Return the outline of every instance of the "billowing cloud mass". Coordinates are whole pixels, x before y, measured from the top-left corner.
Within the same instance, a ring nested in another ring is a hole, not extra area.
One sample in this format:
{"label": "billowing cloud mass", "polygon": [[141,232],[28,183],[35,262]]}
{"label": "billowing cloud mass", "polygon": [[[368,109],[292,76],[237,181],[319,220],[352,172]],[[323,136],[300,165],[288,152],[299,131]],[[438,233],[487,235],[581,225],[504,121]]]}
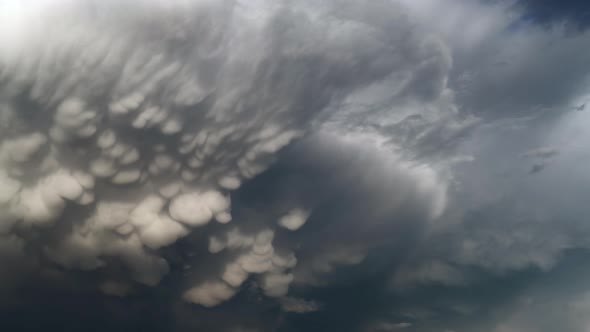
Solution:
{"label": "billowing cloud mass", "polygon": [[586,331],[590,323],[587,280],[590,230],[585,199],[590,193],[587,160],[590,68],[586,65],[590,38],[585,18],[529,1],[310,1],[141,0],[103,1],[40,0],[25,4],[10,1],[0,4],[0,213],[0,328],[12,330],[70,330],[213,331],[541,331]]}

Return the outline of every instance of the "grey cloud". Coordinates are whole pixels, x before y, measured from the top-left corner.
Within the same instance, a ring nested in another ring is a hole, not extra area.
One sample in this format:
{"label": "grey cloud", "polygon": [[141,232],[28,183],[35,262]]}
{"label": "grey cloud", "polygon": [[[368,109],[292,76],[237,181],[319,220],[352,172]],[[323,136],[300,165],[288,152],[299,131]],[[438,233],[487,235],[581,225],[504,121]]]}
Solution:
{"label": "grey cloud", "polygon": [[286,297],[281,300],[281,305],[284,311],[288,312],[299,313],[307,313],[317,311],[322,309],[322,305],[314,301],[297,298],[290,297]]}
{"label": "grey cloud", "polygon": [[[469,114],[475,114],[486,119],[495,119],[507,117],[556,115],[569,112],[572,99],[583,93],[589,77],[584,55],[588,53],[588,31],[571,34],[568,29],[558,24],[549,30],[521,19],[523,9],[512,1],[471,1],[441,2],[426,0],[420,3],[404,1],[428,25],[439,31],[441,38],[453,52],[453,66],[448,85],[455,91],[459,108]],[[570,4],[564,5],[560,2],[550,6],[558,13],[563,8],[583,8]],[[547,1],[542,1],[538,8],[547,7]],[[532,9],[536,7],[532,1],[525,1]],[[441,12],[454,13],[441,16]]]}
{"label": "grey cloud", "polygon": [[559,154],[559,150],[553,147],[541,147],[539,148],[531,149],[531,150],[524,152],[521,156],[528,158],[539,159],[549,159]]}
{"label": "grey cloud", "polygon": [[552,159],[559,154],[559,150],[555,148],[549,147],[542,147],[527,151],[520,155],[525,158],[532,159],[534,162],[529,171],[529,174],[535,174],[541,172],[546,167],[548,162]]}
{"label": "grey cloud", "polygon": [[529,171],[529,174],[535,174],[541,172],[546,166],[546,164],[534,164]]}
{"label": "grey cloud", "polygon": [[[296,284],[322,284],[323,275],[334,273],[338,266],[355,265],[362,262],[371,249],[387,244],[395,245],[398,240],[400,246],[423,229],[443,212],[446,206],[446,181],[427,165],[400,158],[386,145],[378,143],[373,137],[358,135],[342,138],[334,134],[326,134],[311,137],[296,144],[280,162],[277,166],[285,178],[267,180],[271,188],[289,188],[284,197],[275,197],[276,200],[286,202],[291,201],[310,210],[308,221],[294,236],[305,244],[299,252],[297,265],[294,271]],[[263,176],[259,181],[266,181]]]}
{"label": "grey cloud", "polygon": [[398,323],[382,322],[376,324],[369,330],[374,331],[393,331],[402,330],[408,327],[412,326],[412,324],[410,323],[404,322]]}
{"label": "grey cloud", "polygon": [[574,30],[583,30],[587,28],[590,23],[590,8],[586,1],[574,0],[568,0],[562,1],[558,4],[552,1],[544,0],[537,1],[525,0],[515,1],[515,6],[521,7],[523,11],[523,17],[536,23],[549,26],[554,25],[561,24],[565,25]]}
{"label": "grey cloud", "polygon": [[420,263],[415,266],[402,266],[395,271],[392,280],[392,285],[395,289],[402,290],[408,287],[414,287],[421,284],[441,284],[451,286],[465,285],[467,281],[462,272],[451,265],[447,263],[435,260],[424,263]]}
{"label": "grey cloud", "polygon": [[[358,265],[374,246],[366,243],[369,236],[383,233],[377,243],[385,243],[390,233],[415,218],[424,224],[440,215],[445,207],[445,185],[435,169],[393,154],[382,159],[379,154],[390,154],[385,148],[370,148],[340,139],[338,134],[315,137],[298,145],[281,163],[294,163],[297,175],[306,179],[336,172],[324,182],[295,192],[303,197],[313,191],[309,199],[285,200],[251,213],[240,194],[243,186],[271,166],[281,150],[334,116],[332,106],[361,90],[395,77],[406,76],[398,97],[414,105],[431,104],[431,116],[437,117],[437,102],[452,108],[445,82],[451,59],[443,44],[415,30],[399,6],[386,2],[363,7],[353,2],[340,3],[240,3],[201,1],[173,4],[128,2],[118,4],[107,2],[94,4],[58,2],[34,8],[6,7],[19,20],[10,22],[19,38],[2,35],[0,41],[9,47],[0,53],[2,117],[0,156],[0,209],[2,217],[2,245],[7,255],[38,262],[40,270],[53,265],[75,278],[78,270],[95,276],[83,283],[112,297],[131,296],[146,286],[155,288],[169,278],[178,278],[182,289],[173,289],[181,299],[210,308],[229,302],[248,286],[271,298],[286,297],[291,283],[324,283],[319,280],[342,265]],[[307,241],[309,223],[318,223],[319,231]],[[311,312],[315,304],[298,302],[286,307],[290,311],[305,304]],[[337,201],[351,206],[343,210],[332,208]],[[366,230],[358,227],[360,219],[373,226]],[[375,174],[357,182],[368,169]],[[320,236],[339,234],[326,242]],[[344,233],[359,230],[359,237]],[[329,158],[345,158],[337,163]]]}
{"label": "grey cloud", "polygon": [[[50,2],[29,8],[5,5],[1,14],[14,33],[0,32],[0,132],[0,264],[13,268],[0,270],[0,291],[12,294],[0,303],[23,316],[36,307],[39,295],[75,312],[76,303],[88,299],[86,320],[102,330],[298,331],[313,328],[344,331],[488,331],[533,330],[541,325],[530,320],[561,306],[568,310],[555,321],[571,320],[570,331],[580,331],[579,313],[587,309],[585,297],[548,294],[536,289],[528,294],[555,301],[555,305],[519,303],[518,294],[534,280],[557,272],[573,251],[589,247],[585,198],[588,194],[586,112],[571,112],[571,105],[583,105],[588,75],[585,64],[588,34],[515,23],[521,13],[505,3],[414,1],[360,3],[353,1],[130,1],[116,2]],[[62,330],[80,330],[81,324],[49,309],[39,322],[67,321]],[[1,313],[0,326],[19,327],[18,319]],[[100,315],[124,316],[130,317],[101,323]],[[524,176],[527,170],[542,176]],[[28,321],[21,326],[35,331]]]}

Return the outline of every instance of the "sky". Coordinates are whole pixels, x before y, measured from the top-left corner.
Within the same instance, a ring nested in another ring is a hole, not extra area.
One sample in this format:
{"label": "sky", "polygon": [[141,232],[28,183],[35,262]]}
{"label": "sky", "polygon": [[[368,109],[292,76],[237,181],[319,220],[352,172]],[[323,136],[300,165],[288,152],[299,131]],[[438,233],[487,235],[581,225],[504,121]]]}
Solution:
{"label": "sky", "polygon": [[369,332],[590,332],[590,174],[590,5],[587,1],[471,0],[122,0],[9,0],[0,2],[0,331],[294,332],[305,331]]}

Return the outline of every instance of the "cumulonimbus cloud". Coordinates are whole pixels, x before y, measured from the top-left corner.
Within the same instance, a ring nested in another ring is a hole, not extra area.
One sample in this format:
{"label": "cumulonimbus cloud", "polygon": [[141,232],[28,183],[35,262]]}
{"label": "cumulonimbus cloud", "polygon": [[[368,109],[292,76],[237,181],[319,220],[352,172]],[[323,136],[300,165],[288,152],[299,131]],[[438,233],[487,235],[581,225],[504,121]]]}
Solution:
{"label": "cumulonimbus cloud", "polygon": [[[422,39],[397,6],[385,3],[363,6],[350,1],[317,3],[263,2],[200,1],[144,2],[139,1],[78,3],[61,0],[31,8],[6,4],[11,34],[1,34],[0,71],[0,242],[3,256],[26,256],[42,269],[55,265],[64,270],[96,271],[102,292],[120,296],[127,294],[135,283],[154,287],[172,270],[163,249],[208,233],[206,240],[190,244],[208,258],[187,260],[188,278],[182,298],[208,307],[215,306],[234,296],[252,275],[263,293],[271,297],[284,297],[296,276],[292,272],[298,262],[294,248],[275,240],[277,229],[295,233],[313,218],[312,206],[291,206],[270,223],[260,222],[245,223],[232,215],[232,193],[270,166],[279,151],[330,117],[330,104],[394,76],[400,78],[399,98],[409,103],[449,98],[444,77],[449,66],[448,57],[439,43]],[[418,181],[398,197],[402,200],[423,200],[433,206],[426,219],[436,217],[444,207],[444,194],[437,189],[435,170],[400,165],[399,173],[411,174]],[[359,252],[344,260],[338,248],[312,259],[311,275],[339,264],[359,263],[367,248],[358,243]]]}

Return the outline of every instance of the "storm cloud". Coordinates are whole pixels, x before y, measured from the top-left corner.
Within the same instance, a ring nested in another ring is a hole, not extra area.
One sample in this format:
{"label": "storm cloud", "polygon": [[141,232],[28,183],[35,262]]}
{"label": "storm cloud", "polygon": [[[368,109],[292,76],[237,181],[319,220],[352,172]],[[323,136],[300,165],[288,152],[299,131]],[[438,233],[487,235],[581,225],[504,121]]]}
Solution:
{"label": "storm cloud", "polygon": [[131,330],[154,331],[496,331],[586,331],[588,324],[587,256],[590,243],[586,198],[590,192],[587,115],[583,106],[589,97],[588,32],[547,21],[587,25],[568,5],[555,10],[527,2],[419,1],[213,1],[77,1],[61,0],[0,4],[0,240],[0,327],[15,330]]}

